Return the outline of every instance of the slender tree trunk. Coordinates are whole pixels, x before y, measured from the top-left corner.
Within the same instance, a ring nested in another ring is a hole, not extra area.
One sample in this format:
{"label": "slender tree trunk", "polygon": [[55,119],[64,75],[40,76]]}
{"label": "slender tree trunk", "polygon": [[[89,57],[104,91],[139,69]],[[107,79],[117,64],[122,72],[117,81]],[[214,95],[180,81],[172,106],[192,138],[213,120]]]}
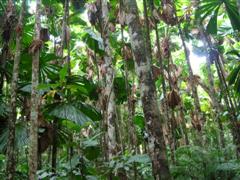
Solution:
{"label": "slender tree trunk", "polygon": [[38,153],[38,169],[41,169],[42,167],[42,154],[40,153]]}
{"label": "slender tree trunk", "polygon": [[123,119],[124,120],[122,116],[123,113],[122,110],[123,109],[125,108],[121,105],[117,105],[116,109],[117,115],[117,119],[116,124],[117,124],[116,128],[118,129],[117,135],[118,133],[117,137],[117,141],[121,150],[122,154],[125,150],[126,148],[125,144],[126,145],[124,134],[125,134],[125,127],[123,121],[124,123]]}
{"label": "slender tree trunk", "polygon": [[184,107],[182,101],[179,108],[181,109],[179,109],[180,113],[180,116],[183,122],[182,123],[183,132],[185,137],[185,141],[186,145],[189,145],[190,144],[189,139],[188,132],[186,124],[186,120],[184,116]]}
{"label": "slender tree trunk", "polygon": [[56,173],[57,161],[57,135],[58,123],[58,119],[55,118],[53,121],[53,138],[52,153],[52,157],[51,155],[52,159],[52,172],[55,173]]}
{"label": "slender tree trunk", "polygon": [[[220,133],[219,134],[220,145],[224,148],[225,146],[224,134],[223,127],[219,114],[222,111],[221,104],[218,102],[217,97],[216,91],[214,85],[214,79],[213,74],[211,68],[211,60],[208,56],[207,61],[207,63],[206,63],[208,75],[209,88],[204,88],[205,90],[207,89],[208,91],[208,93],[212,101],[213,107],[215,109],[214,116],[216,117],[218,126],[219,126]],[[199,31],[203,40],[205,47],[209,47],[208,42],[209,40],[204,31],[204,27],[202,25],[199,18],[198,20],[197,18],[197,23]],[[195,6],[198,7],[199,2],[197,1]]]}
{"label": "slender tree trunk", "polygon": [[15,144],[15,126],[17,113],[16,112],[17,91],[17,85],[19,74],[19,69],[21,50],[22,33],[23,29],[23,22],[25,10],[25,6],[26,4],[25,0],[22,0],[22,6],[19,18],[17,27],[18,31],[16,33],[16,50],[14,60],[13,75],[11,85],[11,112],[9,118],[8,126],[9,132],[7,148],[7,167],[6,171],[8,175],[7,179],[11,180],[14,179],[16,161],[15,152],[16,151]]}
{"label": "slender tree trunk", "polygon": [[[5,70],[6,64],[9,54],[9,45],[14,27],[15,27],[15,16],[16,11],[15,7],[14,2],[13,0],[7,0],[7,4],[4,14],[1,27],[3,31],[1,32],[3,44],[1,48],[0,61],[0,65],[2,69],[3,70]],[[3,92],[5,76],[6,76],[5,72],[6,71],[1,71],[0,76],[0,94],[1,94],[5,93]]]}
{"label": "slender tree trunk", "polygon": [[[214,110],[214,115],[216,118],[218,126],[220,131],[219,135],[219,139],[221,147],[224,148],[225,146],[224,134],[223,127],[219,114],[222,112],[221,104],[218,102],[216,92],[214,85],[214,79],[213,74],[211,69],[211,65],[210,61],[211,61],[208,57],[207,59],[207,63],[206,63],[208,75],[209,89],[211,91],[209,91],[213,106]],[[206,42],[205,45],[206,47]],[[201,33],[201,30],[200,31]]]}
{"label": "slender tree trunk", "polygon": [[[180,98],[181,100],[178,106],[179,106],[180,116],[179,118],[181,119],[181,123],[179,124],[181,131],[181,132],[184,137],[186,145],[189,145],[189,140],[187,131],[185,118],[184,115],[182,100],[182,98]],[[178,86],[178,78],[176,74],[176,73],[175,69],[172,74],[173,75],[173,79],[172,77],[170,77],[171,75],[169,74],[169,78],[172,82],[171,81],[173,89],[175,89],[178,93],[179,95],[180,93],[180,88]],[[170,62],[173,66],[174,65],[173,62],[171,52],[170,54]],[[175,121],[177,120],[175,117]],[[171,69],[167,70],[170,71],[170,70]],[[173,80],[174,79],[174,82]]]}
{"label": "slender tree trunk", "polygon": [[106,114],[107,132],[107,150],[108,160],[112,160],[113,157],[116,156],[117,152],[117,148],[116,129],[116,112],[115,95],[113,86],[114,80],[114,70],[112,60],[112,55],[109,38],[110,34],[109,29],[109,17],[108,1],[106,0],[101,0],[102,21],[102,35],[104,46],[105,53],[104,58],[105,65],[106,69],[106,82],[105,93],[104,95],[106,99],[106,111],[105,116]]}
{"label": "slender tree trunk", "polygon": [[[127,133],[128,143],[130,143],[130,149],[134,151],[133,152],[134,156],[137,152],[137,140],[136,131],[135,127],[133,123],[133,119],[135,114],[135,103],[134,92],[130,89],[129,84],[129,73],[127,65],[127,59],[124,59],[124,66],[125,86],[127,93],[127,111],[125,112],[128,112],[127,116],[128,116],[127,120],[127,124],[129,131],[129,133]],[[125,46],[124,39],[123,30],[123,26],[121,26],[121,31],[122,45],[122,49],[124,49],[124,44]],[[134,175],[134,179],[137,179],[137,170],[136,163],[134,163],[133,166]],[[123,11],[122,7],[123,5],[121,0],[120,5],[120,10]],[[132,88],[134,89],[134,77],[132,82],[133,86]],[[123,50],[123,58],[125,53]]]}
{"label": "slender tree trunk", "polygon": [[[68,25],[67,27],[69,12],[69,0],[65,0],[64,7],[64,12],[62,26],[61,42],[61,48],[59,56],[63,58],[64,53],[64,49],[67,44],[68,46],[67,38],[67,34],[68,28],[67,30]],[[64,61],[63,61],[59,64],[64,64]],[[69,70],[69,67],[68,68]]]}
{"label": "slender tree trunk", "polygon": [[[198,94],[197,87],[194,82],[194,76],[190,61],[189,53],[190,53],[188,48],[187,48],[186,44],[184,40],[184,37],[180,24],[178,24],[178,29],[179,33],[182,43],[184,49],[185,55],[186,60],[189,71],[189,75],[190,81],[192,88],[192,94],[194,101],[195,110],[194,114],[196,115],[198,120],[200,121],[201,125],[201,130],[205,120],[204,119],[203,114],[201,110],[199,98]],[[202,135],[198,135],[200,136]],[[202,137],[198,137],[200,138]]]}
{"label": "slender tree trunk", "polygon": [[[207,33],[206,33],[204,28],[202,24],[200,23],[198,23],[200,31],[201,34],[204,39],[204,40],[207,45],[206,49],[207,48],[211,50],[210,54],[211,53],[214,53],[214,57],[210,60],[214,62],[217,70],[218,76],[220,80],[221,85],[221,89],[224,95],[224,99],[225,103],[230,115],[231,125],[232,133],[233,137],[233,141],[236,146],[237,146],[236,152],[238,159],[240,156],[240,130],[238,122],[235,120],[237,119],[235,106],[232,100],[230,92],[225,78],[226,78],[225,73],[223,67],[223,65],[221,61],[223,61],[223,57],[213,45],[211,40]],[[198,8],[200,2],[199,0],[195,0],[195,7]],[[221,125],[222,124],[219,124],[219,128],[222,128]]]}
{"label": "slender tree trunk", "polygon": [[[65,15],[64,19],[65,23],[64,21],[64,28],[63,26],[65,33],[65,37],[67,52],[66,62],[68,71],[68,75],[71,75],[71,65],[70,58],[71,60],[70,56],[71,52],[70,47],[70,33],[69,18],[69,0],[65,0],[64,17]],[[63,47],[64,50],[64,45]],[[65,44],[61,44],[63,45]]]}
{"label": "slender tree trunk", "polygon": [[[136,131],[135,127],[133,123],[133,119],[135,114],[135,102],[134,93],[129,86],[129,72],[127,63],[127,59],[124,59],[124,72],[125,82],[125,86],[127,93],[127,99],[128,117],[127,124],[130,130],[130,133],[128,134],[128,138],[130,143],[131,150],[132,148],[134,152],[134,154],[137,153],[137,140]],[[124,39],[124,28],[122,24],[121,26],[121,36],[123,53],[122,56],[125,57],[124,54],[126,53],[124,48],[125,44]],[[122,15],[124,10],[123,8],[123,4],[122,0],[120,0],[120,10]],[[136,177],[136,168],[134,165],[134,169],[135,179]],[[132,83],[133,87],[132,87],[134,90],[134,77]]]}
{"label": "slender tree trunk", "polygon": [[[70,40],[68,36],[69,36],[68,27],[69,8],[69,0],[65,0],[64,7],[64,12],[62,26],[61,43],[60,52],[59,56],[63,58],[64,58],[64,53],[65,45],[67,48],[67,57],[66,62],[62,61],[61,63],[62,65],[66,63],[67,64],[68,74],[69,75],[71,74],[70,59],[70,46],[69,40]],[[56,173],[57,163],[57,151],[58,153],[57,144],[57,131],[59,127],[58,126],[58,119],[54,119],[53,122],[53,135],[52,154],[52,172],[55,173]]]}
{"label": "slender tree trunk", "polygon": [[[158,60],[159,62],[162,79],[162,90],[164,98],[163,109],[163,113],[165,121],[166,123],[170,118],[170,110],[167,104],[166,84],[164,74],[164,70],[163,61],[161,53],[161,48],[159,35],[158,31],[157,24],[156,20],[154,18],[154,29],[156,37],[157,53]],[[180,109],[180,116],[182,117],[183,123],[182,121],[184,136],[185,136],[185,140],[187,145],[189,144],[188,136],[185,122],[183,110],[182,104],[181,102]],[[154,5],[154,4],[153,0],[151,0],[150,3],[151,10],[151,14],[153,13]]]}
{"label": "slender tree trunk", "polygon": [[[35,180],[37,175],[37,171],[38,153],[38,120],[39,98],[38,89],[39,79],[39,63],[40,47],[36,47],[36,48],[33,53],[32,60],[32,82],[31,103],[30,124],[30,135],[29,156],[28,164],[29,168],[29,179],[31,180]],[[36,5],[35,26],[35,37],[34,41],[42,41],[40,40],[41,20],[40,18],[41,14],[41,0],[36,0]]]}
{"label": "slender tree trunk", "polygon": [[152,75],[150,61],[149,57],[147,54],[145,41],[144,41],[142,28],[140,24],[137,5],[135,0],[124,0],[124,5],[126,12],[126,22],[128,26],[130,39],[135,61],[136,72],[140,81],[140,90],[143,109],[144,114],[148,132],[148,136],[149,154],[152,160],[153,172],[154,178],[158,180],[161,179],[171,179],[166,152],[166,148],[163,135],[162,127],[163,119],[160,113],[157,101],[156,90]]}
{"label": "slender tree trunk", "polygon": [[[236,120],[237,119],[236,115],[236,111],[235,106],[232,100],[230,92],[228,86],[226,82],[225,76],[224,74],[222,65],[220,63],[220,54],[217,50],[216,52],[216,56],[212,59],[207,60],[209,61],[213,61],[215,64],[217,70],[218,76],[220,80],[221,84],[221,91],[222,91],[224,95],[224,99],[225,103],[230,115],[231,124],[232,128],[233,142],[236,144],[237,148],[237,156],[240,157],[240,133],[239,126]],[[204,38],[204,40],[208,48],[212,50],[214,49],[213,45],[210,38],[208,36],[205,31],[203,26],[201,24],[200,26],[200,30],[201,34]],[[220,138],[221,144],[224,148],[224,137],[223,128],[220,120],[218,120],[218,123],[220,131]],[[212,102],[216,104],[214,104],[218,110],[219,111],[221,111],[221,108],[218,102]],[[212,95],[213,92],[214,94],[213,90],[210,90]]]}
{"label": "slender tree trunk", "polygon": [[[173,164],[175,164],[175,159],[176,141],[175,135],[176,127],[176,121],[174,113],[174,109],[172,108],[168,108],[168,117],[169,117],[168,121],[169,125],[168,124],[170,137],[169,139],[170,143],[169,143],[171,154],[171,159]],[[174,87],[172,78],[170,70],[170,64],[172,64],[171,60],[171,56],[170,45],[169,48],[169,57],[166,59],[168,63],[167,67],[166,71],[167,69],[168,76],[168,80],[170,91],[174,90],[175,87]],[[166,44],[170,44],[170,40],[169,37],[165,37],[166,41],[168,41],[168,43]]]}
{"label": "slender tree trunk", "polygon": [[145,25],[146,33],[143,33],[147,35],[145,37],[146,39],[147,54],[149,55],[150,60],[152,60],[152,52],[151,43],[150,30],[149,23],[148,14],[147,5],[147,1],[145,0],[143,0],[144,11],[144,15]]}

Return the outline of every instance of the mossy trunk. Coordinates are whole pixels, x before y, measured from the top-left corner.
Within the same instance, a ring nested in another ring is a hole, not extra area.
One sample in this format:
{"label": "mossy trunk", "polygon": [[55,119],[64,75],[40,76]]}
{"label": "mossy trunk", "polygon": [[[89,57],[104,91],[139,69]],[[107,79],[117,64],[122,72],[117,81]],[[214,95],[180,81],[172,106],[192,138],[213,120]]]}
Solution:
{"label": "mossy trunk", "polygon": [[21,50],[22,45],[21,43],[22,39],[23,23],[24,16],[26,5],[26,1],[24,0],[22,2],[22,6],[19,18],[17,28],[18,26],[19,31],[16,32],[16,48],[14,60],[13,73],[10,92],[11,90],[11,111],[9,115],[8,127],[9,131],[7,147],[7,167],[6,171],[8,176],[7,175],[7,179],[11,180],[14,179],[15,169],[16,160],[15,153],[16,149],[15,146],[15,126],[17,114],[16,111],[17,91],[18,80],[19,74],[19,69]]}
{"label": "mossy trunk", "polygon": [[[39,107],[39,99],[40,99],[38,91],[39,79],[39,63],[40,47],[35,49],[32,56],[32,82],[31,99],[31,103],[30,124],[30,132],[29,153],[29,158],[28,162],[29,170],[29,179],[31,180],[35,180],[37,177],[37,170],[38,164],[37,166],[38,158],[38,117],[39,111],[38,113]],[[40,17],[41,15],[41,0],[36,0],[35,29],[35,36],[34,40],[36,41],[40,41],[41,21]]]}
{"label": "mossy trunk", "polygon": [[106,106],[105,119],[107,126],[107,155],[108,160],[112,160],[113,157],[116,156],[117,152],[117,148],[116,123],[116,111],[115,96],[113,84],[114,82],[114,71],[112,59],[112,54],[110,44],[109,35],[110,37],[109,26],[109,16],[108,1],[106,0],[102,0],[101,2],[102,20],[101,24],[102,28],[102,35],[104,46],[105,53],[104,57],[104,61],[106,70],[106,74],[105,76],[106,80],[106,84],[104,92],[104,94],[106,101]]}
{"label": "mossy trunk", "polygon": [[153,80],[152,72],[151,67],[149,56],[147,55],[146,44],[144,40],[144,36],[141,24],[139,18],[137,5],[135,0],[124,0],[124,5],[126,16],[126,21],[128,28],[133,54],[134,55],[136,72],[139,79],[141,98],[148,134],[148,142],[149,154],[152,161],[153,170],[153,174],[155,179],[171,179],[166,152],[166,146],[164,140],[162,128],[163,118],[160,113],[157,101],[156,90],[155,84]]}

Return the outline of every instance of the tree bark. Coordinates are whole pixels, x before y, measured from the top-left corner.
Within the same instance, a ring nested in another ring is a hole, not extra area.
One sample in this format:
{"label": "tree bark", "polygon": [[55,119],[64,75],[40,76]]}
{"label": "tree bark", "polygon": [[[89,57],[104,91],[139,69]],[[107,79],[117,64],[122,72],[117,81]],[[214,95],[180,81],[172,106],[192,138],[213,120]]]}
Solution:
{"label": "tree bark", "polygon": [[2,30],[1,34],[2,38],[2,44],[0,58],[0,65],[2,70],[0,74],[0,94],[3,94],[4,82],[4,81],[6,77],[6,71],[4,71],[6,66],[6,63],[10,53],[9,44],[12,36],[12,32],[14,31],[15,26],[15,22],[16,10],[15,5],[13,0],[7,0],[6,9],[3,8],[5,12],[4,11],[4,16],[2,22],[1,20],[2,25],[1,26]]}
{"label": "tree bark", "polygon": [[[38,119],[39,101],[39,97],[38,90],[37,90],[39,82],[39,63],[40,47],[33,52],[32,61],[32,82],[31,99],[31,103],[30,124],[30,135],[29,156],[28,164],[29,168],[29,178],[30,180],[34,180],[37,178],[37,174],[38,150]],[[41,20],[40,18],[41,14],[41,0],[36,0],[35,29],[35,41],[40,41]]]}
{"label": "tree bark", "polygon": [[153,170],[153,175],[155,179],[171,179],[166,152],[166,147],[163,136],[162,125],[163,118],[160,113],[157,101],[156,90],[152,75],[151,68],[150,60],[147,54],[146,45],[143,37],[144,37],[141,25],[140,24],[137,5],[135,0],[123,0],[126,13],[126,21],[128,28],[131,44],[132,50],[134,55],[136,72],[138,77],[140,81],[140,88],[141,98],[148,134],[148,140],[149,154],[151,158],[152,162]]}
{"label": "tree bark", "polygon": [[149,56],[152,61],[152,52],[151,43],[150,30],[149,23],[148,14],[147,5],[147,1],[145,0],[143,0],[144,13],[145,29],[146,32],[143,34],[147,34],[145,35],[146,41],[147,53]]}
{"label": "tree bark", "polygon": [[[223,127],[219,114],[222,112],[221,104],[218,102],[217,97],[216,91],[214,85],[214,79],[213,74],[211,68],[211,62],[210,64],[211,59],[207,58],[207,63],[206,63],[208,75],[209,89],[210,96],[212,101],[213,107],[215,111],[213,113],[216,118],[220,133],[219,134],[219,139],[221,147],[224,148],[225,146],[224,134]],[[203,33],[201,29],[200,32],[202,35],[203,37]],[[207,44],[205,41],[205,45],[207,48]]]}
{"label": "tree bark", "polygon": [[[69,0],[65,0],[64,7],[64,12],[62,26],[61,43],[60,51],[59,56],[62,58],[64,58],[64,49],[66,44],[68,53],[66,59],[67,57],[67,61],[65,62],[61,62],[61,64],[67,64],[68,74],[69,75],[71,74],[70,65],[70,52],[69,41],[67,33],[68,18],[69,16]],[[58,125],[58,119],[54,119],[53,122],[53,136],[52,153],[52,172],[55,173],[56,173],[57,163],[57,150],[58,152],[57,145],[57,131],[59,126]]]}
{"label": "tree bark", "polygon": [[117,119],[116,112],[115,95],[113,86],[114,80],[114,70],[112,62],[112,55],[109,38],[110,34],[109,29],[109,17],[108,2],[107,0],[103,0],[101,1],[102,21],[101,23],[102,27],[102,35],[104,46],[105,53],[104,57],[104,61],[106,69],[106,85],[104,94],[106,101],[106,111],[105,115],[107,127],[107,155],[108,160],[111,160],[117,153],[117,149],[116,128],[116,117]]}
{"label": "tree bark", "polygon": [[[220,85],[222,93],[223,91],[224,96],[224,100],[228,111],[229,111],[231,124],[232,127],[231,128],[233,137],[233,141],[236,146],[236,153],[238,158],[240,158],[240,130],[238,122],[236,120],[237,118],[236,113],[236,109],[235,105],[232,100],[230,92],[225,78],[226,78],[225,73],[223,67],[223,65],[221,61],[223,61],[223,57],[219,52],[214,46],[208,34],[206,33],[204,28],[202,24],[200,23],[198,23],[201,35],[204,39],[205,44],[206,42],[207,48],[206,46],[207,50],[215,51],[214,52],[215,54],[211,61],[214,62],[217,70],[218,76],[220,80]],[[199,0],[195,0],[195,7],[198,8],[200,2]],[[219,124],[219,128],[222,129],[221,124]],[[238,4],[239,4],[239,0],[238,0]],[[200,21],[199,18],[198,21]]]}
{"label": "tree bark", "polygon": [[53,138],[52,153],[52,172],[55,173],[56,173],[57,157],[57,135],[58,123],[58,119],[55,118],[53,121]]}
{"label": "tree bark", "polygon": [[69,0],[65,0],[64,11],[63,23],[62,28],[62,38],[61,36],[62,40],[61,42],[62,44],[61,43],[62,51],[62,56],[64,59],[63,52],[64,48],[66,45],[67,53],[66,62],[63,62],[67,64],[68,75],[72,74],[71,73],[71,69],[70,54],[70,36],[69,19]]}
{"label": "tree bark", "polygon": [[16,50],[14,59],[13,74],[11,85],[11,112],[9,115],[9,119],[8,126],[9,132],[7,148],[7,167],[6,171],[8,176],[7,175],[7,179],[11,180],[14,179],[15,169],[16,160],[15,153],[15,126],[17,114],[16,111],[17,91],[17,85],[19,74],[19,69],[21,50],[22,33],[23,29],[23,22],[25,10],[25,6],[26,4],[25,0],[22,0],[22,6],[17,26],[19,30],[16,34]]}
{"label": "tree bark", "polygon": [[[69,4],[69,0],[65,0],[64,3],[65,1],[64,6],[64,12],[62,24],[62,28],[61,41],[61,50],[59,55],[62,57],[63,55],[64,48],[66,44],[66,35],[67,23]],[[63,62],[62,63],[63,65]]]}
{"label": "tree bark", "polygon": [[[237,118],[236,113],[236,109],[231,97],[231,95],[227,84],[226,81],[223,68],[220,61],[220,58],[222,58],[220,53],[216,50],[216,57],[213,58],[208,60],[209,61],[213,61],[215,64],[217,70],[218,76],[220,80],[221,84],[220,83],[221,89],[222,93],[223,91],[224,96],[224,100],[228,111],[229,111],[232,129],[233,141],[234,143],[237,147],[236,151],[238,159],[240,156],[240,131],[238,122],[236,120]],[[204,28],[200,23],[200,32],[203,38],[207,48],[211,50],[215,49],[212,42],[210,38],[206,33]],[[220,131],[220,139],[222,146],[224,146],[223,131],[222,133],[223,129],[222,125],[220,121],[218,121],[218,123]],[[215,104],[216,108],[218,108],[220,112],[221,110],[219,104]],[[210,85],[212,83],[211,81]]]}
{"label": "tree bark", "polygon": [[[124,54],[125,54],[124,45],[125,47],[124,36],[124,27],[125,26],[121,25],[121,38],[122,48],[123,50],[122,55],[124,58],[124,70],[125,86],[127,93],[127,106],[128,112],[127,125],[130,131],[130,132],[128,135],[128,139],[130,143],[130,147],[134,152],[132,153],[136,154],[137,150],[137,140],[136,131],[135,127],[133,123],[133,119],[135,114],[135,105],[136,101],[134,97],[134,77],[131,79],[133,79],[132,84],[133,85],[132,90],[129,86],[129,73],[127,61]],[[120,9],[122,15],[124,13],[123,4],[122,0],[120,0]],[[136,168],[134,165],[134,173],[136,176]]]}
{"label": "tree bark", "polygon": [[204,123],[204,118],[203,114],[201,110],[199,98],[198,94],[197,87],[194,82],[194,76],[190,61],[189,53],[190,53],[188,48],[187,48],[186,44],[184,40],[184,37],[180,24],[178,24],[178,29],[179,33],[182,43],[184,50],[186,60],[189,72],[190,84],[191,82],[192,90],[192,95],[194,100],[195,112],[194,114],[197,116],[198,120],[200,120],[201,126],[201,130]]}

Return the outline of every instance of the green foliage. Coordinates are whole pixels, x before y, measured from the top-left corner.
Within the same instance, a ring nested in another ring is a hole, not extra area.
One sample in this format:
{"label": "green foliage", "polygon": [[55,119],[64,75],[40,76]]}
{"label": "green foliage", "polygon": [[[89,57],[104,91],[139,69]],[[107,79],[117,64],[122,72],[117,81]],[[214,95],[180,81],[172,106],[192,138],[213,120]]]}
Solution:
{"label": "green foliage", "polygon": [[211,16],[209,21],[208,22],[207,29],[208,33],[215,34],[217,34],[217,21],[220,9],[224,5],[226,9],[225,9],[228,16],[231,22],[231,24],[234,30],[240,30],[240,20],[239,15],[236,4],[236,1],[232,0],[203,0],[204,1],[201,1],[200,6],[197,10],[196,13],[196,19],[199,18],[200,18],[201,22],[206,19],[207,19],[208,16]]}
{"label": "green foliage", "polygon": [[230,85],[236,84],[234,86],[236,91],[239,93],[240,93],[240,63],[237,63],[239,64],[235,67],[237,68],[234,68],[228,77],[229,82],[229,86]]}
{"label": "green foliage", "polygon": [[82,39],[87,45],[90,49],[99,54],[102,55],[104,54],[103,47],[103,41],[99,34],[95,33],[92,29],[88,28],[86,30],[85,28],[85,33],[83,33],[82,38]]}
{"label": "green foliage", "polygon": [[[16,130],[15,134],[16,138],[15,141],[16,147],[20,149],[21,148],[27,145],[29,141],[28,140],[28,136],[26,123],[24,122],[19,122],[17,123],[16,124]],[[3,131],[0,136],[0,152],[6,152],[8,137],[8,135],[9,131],[7,127],[8,126],[4,127],[2,131]]]}
{"label": "green foliage", "polygon": [[127,95],[126,84],[125,79],[122,77],[116,77],[114,80],[114,90],[116,98],[116,103],[118,104],[122,104],[122,103],[127,101],[128,93]]}
{"label": "green foliage", "polygon": [[133,121],[135,125],[139,127],[139,128],[143,130],[145,126],[144,117],[140,115],[136,115],[135,117],[134,115]]}
{"label": "green foliage", "polygon": [[[118,154],[110,160],[106,160],[106,146],[109,142],[106,136],[107,125],[105,119],[106,111],[102,109],[102,98],[104,93],[100,90],[106,82],[102,59],[105,53],[103,39],[101,35],[108,27],[96,26],[91,28],[88,20],[87,3],[93,3],[95,0],[71,0],[68,22],[70,33],[70,47],[67,51],[66,42],[63,51],[63,57],[58,56],[61,44],[64,4],[64,0],[43,0],[41,13],[42,27],[47,28],[51,39],[42,46],[40,54],[39,82],[38,91],[41,104],[39,110],[51,133],[53,120],[57,120],[57,163],[56,174],[51,171],[51,153],[53,144],[49,144],[48,149],[41,154],[42,167],[38,172],[38,179],[48,180],[59,179],[87,180],[108,179],[111,172],[113,179],[119,179],[119,174],[126,175],[128,179],[153,180],[151,160],[147,154],[148,135],[142,108],[139,85],[139,81],[136,77],[133,54],[129,52],[127,61],[122,51],[123,44],[131,48],[128,28],[124,25],[122,30],[117,16],[120,6],[117,0],[108,1],[109,11],[109,21],[113,24],[109,37],[113,61],[111,65],[114,69],[115,74],[113,86],[117,108],[123,108],[117,112],[116,130]],[[200,105],[206,120],[200,134],[193,126],[193,119],[190,115],[195,109],[191,86],[187,81],[189,77],[189,71],[180,39],[177,26],[168,26],[161,21],[157,25],[161,43],[164,36],[169,36],[171,41],[171,58],[163,59],[164,71],[164,76],[155,81],[157,89],[157,100],[161,106],[160,112],[164,114],[163,101],[162,83],[165,79],[167,93],[172,90],[169,74],[174,74],[167,67],[172,63],[183,69],[178,79],[174,83],[179,89],[182,107],[177,107],[164,122],[164,136],[167,147],[167,153],[173,179],[240,179],[240,162],[235,156],[235,147],[232,143],[232,135],[230,131],[230,117],[221,87],[221,83],[214,65],[211,66],[217,100],[221,105],[221,113],[217,113],[210,96],[198,86]],[[188,46],[192,48],[190,52],[190,58],[197,58],[191,61],[193,67],[200,57],[207,57],[207,50],[198,31],[194,33],[198,19],[214,41],[213,45],[223,57],[229,57],[222,65],[226,72],[231,97],[235,102],[237,120],[240,120],[239,107],[240,80],[239,43],[240,20],[236,0],[201,0],[198,9],[194,10],[192,6],[193,2],[188,0],[179,0],[174,1],[181,27]],[[20,72],[18,80],[16,136],[15,143],[17,155],[16,171],[16,179],[28,179],[28,168],[27,157],[29,141],[28,137],[29,111],[30,105],[26,105],[30,99],[32,74],[32,55],[28,52],[34,37],[35,16],[29,11],[25,14],[24,27],[22,34]],[[1,75],[5,75],[3,89],[0,99],[0,174],[2,179],[6,179],[6,148],[8,137],[7,121],[9,117],[10,93],[13,64],[16,46],[16,34],[15,29],[9,45],[9,53],[5,68],[1,64],[0,71]],[[160,0],[147,1],[150,24],[150,36],[153,54],[153,65],[160,58],[156,56],[156,37],[152,27],[154,18],[151,14],[151,3],[154,2],[156,12],[162,12],[163,5]],[[3,25],[7,0],[2,0],[0,4],[0,33],[2,36]],[[202,82],[209,86],[207,66],[203,65],[199,74]],[[220,147],[219,138],[220,130],[217,123],[218,117],[222,124],[225,143],[225,147]],[[191,145],[183,145],[184,138],[183,127],[184,121]],[[131,100],[134,101],[135,111],[132,119],[130,119],[128,105]],[[65,62],[67,53],[70,53],[71,73],[68,72],[68,66]],[[134,148],[130,143],[132,133],[136,133],[137,141]],[[177,125],[175,129],[171,129],[170,119],[174,114]],[[143,9],[142,1],[137,1],[141,18]],[[0,37],[0,58],[2,62],[3,41]],[[39,138],[48,130],[42,126],[39,130]],[[198,146],[198,134],[202,135],[203,147]],[[20,1],[14,1],[17,9],[17,15],[20,9]],[[133,123],[135,132],[129,132],[129,126]],[[184,115],[184,119],[179,118],[180,112],[180,108]],[[127,97],[131,91],[134,100]],[[28,9],[32,8],[34,3],[30,3]],[[141,22],[145,29],[145,23],[141,19]],[[93,75],[89,78],[89,70]],[[195,18],[191,16],[195,12]],[[120,36],[123,29],[123,37]],[[128,77],[124,77],[128,71]],[[230,91],[234,88],[235,92]]]}
{"label": "green foliage", "polygon": [[218,149],[210,148],[207,150],[197,146],[185,146],[187,147],[182,147],[177,149],[176,154],[176,166],[172,167],[172,174],[175,180],[176,179],[180,179],[178,180],[187,179],[226,179],[230,178],[237,179],[240,177],[239,174],[240,166],[239,161],[235,160],[226,160],[223,158],[224,154],[224,151],[219,151]]}
{"label": "green foliage", "polygon": [[46,113],[50,116],[53,116],[61,119],[65,119],[70,120],[80,125],[84,125],[85,123],[90,122],[90,118],[87,116],[79,109],[72,104],[66,103],[53,103],[55,104],[48,105],[48,106],[45,112]]}

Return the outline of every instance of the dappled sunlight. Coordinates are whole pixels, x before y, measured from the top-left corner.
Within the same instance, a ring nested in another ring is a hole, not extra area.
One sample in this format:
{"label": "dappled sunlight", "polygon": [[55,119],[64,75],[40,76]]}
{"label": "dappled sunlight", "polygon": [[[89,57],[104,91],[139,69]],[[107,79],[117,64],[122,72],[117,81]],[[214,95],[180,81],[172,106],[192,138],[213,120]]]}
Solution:
{"label": "dappled sunlight", "polygon": [[180,0],[176,1],[168,0],[61,0],[0,0],[0,7],[0,179],[17,180],[27,179],[32,180],[74,179],[85,180],[145,180],[240,179],[240,40],[240,1],[232,0]]}

